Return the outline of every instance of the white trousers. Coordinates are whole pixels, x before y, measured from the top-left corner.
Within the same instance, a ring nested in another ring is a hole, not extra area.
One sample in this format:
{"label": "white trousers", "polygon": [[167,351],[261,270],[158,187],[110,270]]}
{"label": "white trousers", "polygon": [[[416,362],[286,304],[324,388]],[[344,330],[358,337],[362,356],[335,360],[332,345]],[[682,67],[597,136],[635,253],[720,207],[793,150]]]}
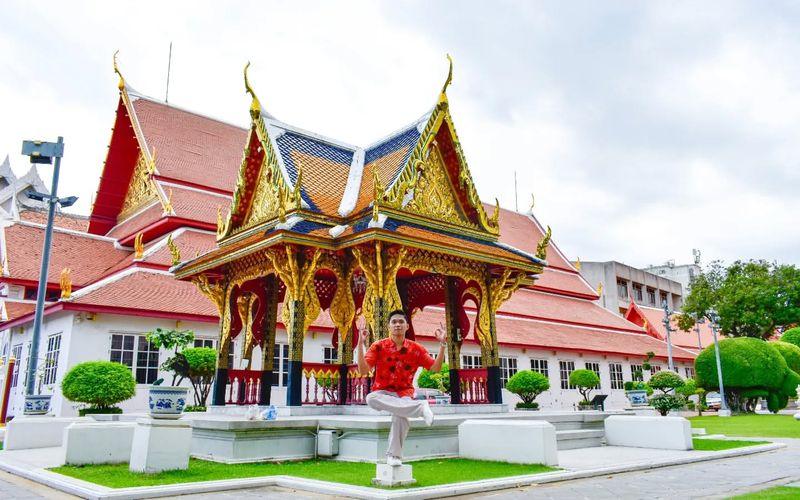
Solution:
{"label": "white trousers", "polygon": [[380,390],[369,393],[366,398],[367,405],[371,408],[378,410],[386,411],[392,414],[392,423],[389,435],[389,445],[387,451],[387,455],[402,458],[403,446],[410,427],[408,418],[422,417],[424,405],[428,402],[421,400],[415,400],[409,397],[399,397],[397,393]]}

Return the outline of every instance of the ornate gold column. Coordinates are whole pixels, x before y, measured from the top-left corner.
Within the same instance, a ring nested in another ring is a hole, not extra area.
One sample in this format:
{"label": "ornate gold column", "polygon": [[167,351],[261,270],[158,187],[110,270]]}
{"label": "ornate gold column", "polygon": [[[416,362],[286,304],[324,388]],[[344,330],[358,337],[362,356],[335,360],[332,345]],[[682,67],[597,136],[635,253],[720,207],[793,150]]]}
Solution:
{"label": "ornate gold column", "polygon": [[232,288],[229,282],[212,284],[205,275],[200,275],[192,280],[199,290],[216,304],[220,318],[220,332],[217,347],[218,353],[212,400],[212,405],[219,406],[225,406],[225,393],[228,377],[228,354],[230,346],[230,330],[231,318],[230,295]]}
{"label": "ornate gold column", "polygon": [[[496,313],[502,303],[510,297],[519,287],[524,276],[523,272],[518,274],[514,279],[510,279],[510,269],[505,269],[500,277],[493,277],[487,271],[485,288],[485,297],[482,301],[481,313],[488,314],[488,335],[481,347],[484,365],[487,369],[488,379],[487,395],[490,403],[502,404],[502,383],[500,373],[496,325]],[[483,304],[485,300],[488,310],[484,310]]]}
{"label": "ornate gold column", "polygon": [[363,305],[364,316],[373,335],[374,339],[388,338],[388,314],[393,310],[402,308],[402,302],[397,288],[396,279],[397,272],[401,265],[406,252],[406,247],[384,249],[381,242],[375,242],[375,252],[365,252],[356,247],[352,249],[352,253],[367,278],[367,288]]}
{"label": "ornate gold column", "polygon": [[460,332],[458,317],[460,308],[462,307],[460,299],[457,292],[457,278],[450,276],[445,276],[445,307],[447,335],[447,350],[449,370],[451,402],[454,404],[461,404],[460,398],[461,394],[459,371],[461,358],[461,340],[462,332]]}
{"label": "ornate gold column", "polygon": [[319,313],[319,303],[314,286],[313,279],[320,255],[320,250],[316,249],[309,259],[304,254],[295,250],[292,246],[286,245],[284,253],[279,250],[268,254],[276,272],[283,282],[286,288],[286,294],[284,302],[283,318],[289,341],[289,362],[287,394],[287,406],[300,406],[302,401],[302,369],[304,336],[307,329]]}
{"label": "ornate gold column", "polygon": [[271,401],[272,375],[274,368],[274,351],[276,332],[277,315],[279,284],[275,275],[271,274],[263,279],[265,291],[265,307],[264,330],[262,333],[262,361],[261,388],[259,396],[259,405],[269,405]]}

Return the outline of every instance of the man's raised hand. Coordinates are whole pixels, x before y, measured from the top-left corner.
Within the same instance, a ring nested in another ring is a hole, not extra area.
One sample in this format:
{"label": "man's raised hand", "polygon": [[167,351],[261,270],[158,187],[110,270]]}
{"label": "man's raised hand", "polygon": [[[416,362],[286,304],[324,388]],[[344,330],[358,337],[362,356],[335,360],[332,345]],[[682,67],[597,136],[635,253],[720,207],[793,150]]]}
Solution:
{"label": "man's raised hand", "polygon": [[362,315],[357,321],[356,325],[359,332],[359,342],[364,348],[368,348],[369,338],[369,332],[366,326],[366,320]]}
{"label": "man's raised hand", "polygon": [[445,329],[444,325],[440,322],[440,328],[437,328],[437,329],[434,334],[436,339],[438,340],[440,344],[444,344],[446,341],[446,336]]}

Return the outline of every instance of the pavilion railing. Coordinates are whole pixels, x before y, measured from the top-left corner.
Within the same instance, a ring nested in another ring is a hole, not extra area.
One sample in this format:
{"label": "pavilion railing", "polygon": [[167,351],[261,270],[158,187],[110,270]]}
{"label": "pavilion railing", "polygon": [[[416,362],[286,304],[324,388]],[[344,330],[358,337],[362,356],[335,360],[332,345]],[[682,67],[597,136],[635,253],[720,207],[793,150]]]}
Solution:
{"label": "pavilion railing", "polygon": [[302,371],[303,375],[302,384],[302,405],[336,405],[340,404],[340,365],[336,364],[329,364],[304,362]]}
{"label": "pavilion railing", "polygon": [[257,370],[239,370],[229,369],[227,373],[228,377],[228,383],[226,389],[226,404],[247,405],[259,403],[259,397],[261,382],[261,371]]}
{"label": "pavilion railing", "polygon": [[371,382],[371,377],[368,375],[360,375],[357,364],[348,365],[345,404],[350,405],[362,405],[366,404],[366,397],[370,390]]}
{"label": "pavilion railing", "polygon": [[461,404],[485,404],[489,403],[487,390],[488,384],[488,372],[486,368],[476,368],[472,369],[459,369]]}

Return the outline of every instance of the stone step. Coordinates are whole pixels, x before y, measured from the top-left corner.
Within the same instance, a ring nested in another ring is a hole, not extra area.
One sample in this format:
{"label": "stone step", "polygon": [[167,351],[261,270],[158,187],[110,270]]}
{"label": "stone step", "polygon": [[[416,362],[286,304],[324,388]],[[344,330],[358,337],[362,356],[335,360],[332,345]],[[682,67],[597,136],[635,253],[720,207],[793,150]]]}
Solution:
{"label": "stone step", "polygon": [[600,429],[581,429],[577,430],[556,430],[557,446],[557,450],[563,450],[583,448],[602,446],[604,444],[605,436],[604,430]]}

